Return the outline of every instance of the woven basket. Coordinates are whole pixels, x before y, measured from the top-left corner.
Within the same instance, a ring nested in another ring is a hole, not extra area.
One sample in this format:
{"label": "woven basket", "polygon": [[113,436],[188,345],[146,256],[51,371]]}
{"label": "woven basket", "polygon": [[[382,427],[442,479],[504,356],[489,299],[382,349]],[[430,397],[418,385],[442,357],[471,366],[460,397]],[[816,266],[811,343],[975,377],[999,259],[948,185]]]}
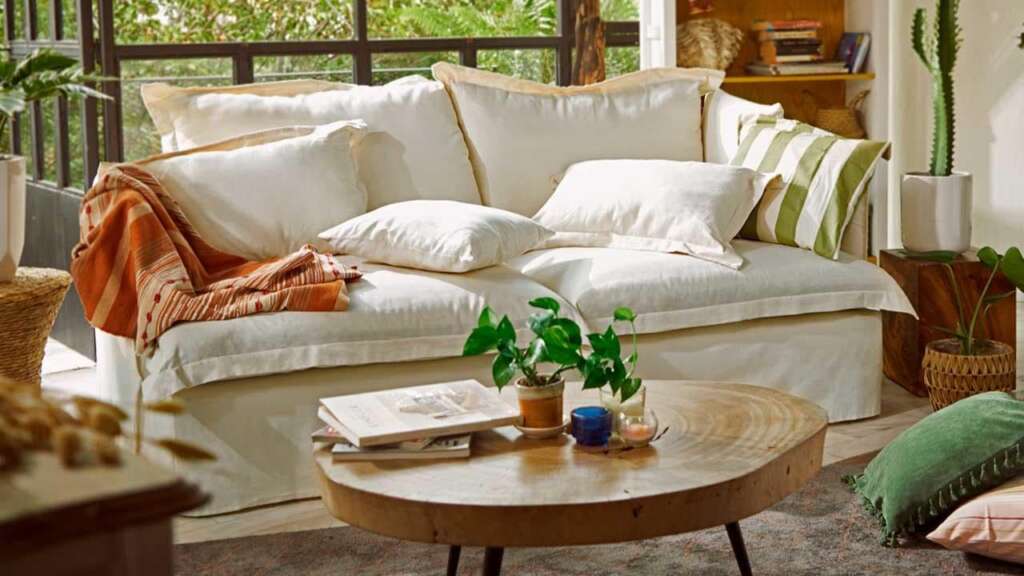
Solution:
{"label": "woven basket", "polygon": [[806,106],[809,110],[809,117],[814,118],[814,125],[822,129],[844,138],[861,139],[865,137],[866,133],[859,119],[859,111],[870,91],[866,90],[859,93],[845,107],[833,108],[820,107],[816,99],[812,93],[805,90],[803,94],[806,102]]}
{"label": "woven basket", "polygon": [[71,276],[65,271],[41,268],[19,268],[13,282],[0,284],[0,335],[4,336],[0,348],[0,376],[18,382],[40,385],[41,380],[41,366],[47,339],[65,295],[71,283]]}
{"label": "woven basket", "polygon": [[727,69],[739,53],[745,36],[741,30],[724,21],[714,18],[690,19],[677,27],[677,65],[681,67],[696,67],[723,70]]}
{"label": "woven basket", "polygon": [[944,339],[928,343],[922,363],[922,372],[933,409],[937,411],[955,402],[976,394],[994,391],[1014,392],[1016,385],[1015,362],[1015,353],[1013,348],[1002,342],[988,341],[978,341],[979,354],[969,356],[960,354],[959,341],[952,339]]}

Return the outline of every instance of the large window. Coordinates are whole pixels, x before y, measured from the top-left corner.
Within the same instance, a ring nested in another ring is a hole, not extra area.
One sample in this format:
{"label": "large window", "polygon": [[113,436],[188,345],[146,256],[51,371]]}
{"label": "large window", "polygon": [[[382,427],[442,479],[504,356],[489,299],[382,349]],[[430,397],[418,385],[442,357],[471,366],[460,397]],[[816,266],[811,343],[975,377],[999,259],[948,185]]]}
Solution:
{"label": "large window", "polygon": [[[365,84],[382,84],[410,74],[430,75],[430,65],[438,61],[455,62],[543,82],[570,84],[574,37],[575,0],[2,0],[8,40],[16,55],[45,44],[85,58],[99,73],[120,79],[103,87],[117,100],[98,107],[94,102],[67,110],[46,106],[20,120],[14,146],[38,165],[37,178],[83,187],[99,159],[121,160],[142,157],[159,151],[159,140],[141,102],[138,89],[143,83],[160,81],[178,85],[222,85],[309,77]],[[638,69],[637,0],[602,0],[602,15],[608,23],[607,70],[609,77]],[[73,156],[67,162],[56,152],[65,138]],[[92,143],[92,151],[82,155],[82,147]]]}

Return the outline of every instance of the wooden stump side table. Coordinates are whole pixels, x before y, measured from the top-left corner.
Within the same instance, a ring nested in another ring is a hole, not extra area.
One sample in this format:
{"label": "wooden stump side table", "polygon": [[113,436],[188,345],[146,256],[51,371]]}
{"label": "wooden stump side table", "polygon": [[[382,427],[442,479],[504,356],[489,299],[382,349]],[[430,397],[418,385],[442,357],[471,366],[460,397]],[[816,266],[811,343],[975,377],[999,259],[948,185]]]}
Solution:
{"label": "wooden stump side table", "polygon": [[71,274],[57,269],[23,267],[18,270],[12,283],[0,283],[0,335],[4,336],[0,347],[0,376],[19,382],[39,385],[41,381],[41,366],[46,343],[56,317],[71,282]]}
{"label": "wooden stump side table", "polygon": [[[927,343],[949,337],[935,327],[952,328],[956,326],[957,312],[954,293],[948,274],[941,263],[911,258],[902,250],[881,250],[880,266],[893,277],[908,297],[918,314],[918,319],[906,314],[883,311],[884,371],[886,376],[917,396],[928,396],[921,372],[921,363]],[[950,263],[967,312],[975,305],[991,270],[978,260],[975,253],[971,250]],[[979,322],[978,334],[986,338],[1006,343],[1012,347],[1016,345],[1016,322],[1014,298],[1007,298],[992,307],[984,320]],[[996,294],[1012,291],[1013,285],[1001,274],[994,280],[989,293]]]}

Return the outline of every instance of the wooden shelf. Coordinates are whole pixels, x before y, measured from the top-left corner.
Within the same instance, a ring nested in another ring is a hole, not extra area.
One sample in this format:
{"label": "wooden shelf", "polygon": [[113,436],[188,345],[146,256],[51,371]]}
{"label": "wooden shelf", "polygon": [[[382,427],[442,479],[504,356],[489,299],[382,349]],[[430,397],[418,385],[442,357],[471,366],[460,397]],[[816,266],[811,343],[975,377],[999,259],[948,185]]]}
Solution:
{"label": "wooden shelf", "polygon": [[810,82],[847,81],[863,81],[875,79],[875,73],[858,73],[856,74],[819,74],[776,76],[741,75],[727,76],[724,80],[723,84],[766,84]]}

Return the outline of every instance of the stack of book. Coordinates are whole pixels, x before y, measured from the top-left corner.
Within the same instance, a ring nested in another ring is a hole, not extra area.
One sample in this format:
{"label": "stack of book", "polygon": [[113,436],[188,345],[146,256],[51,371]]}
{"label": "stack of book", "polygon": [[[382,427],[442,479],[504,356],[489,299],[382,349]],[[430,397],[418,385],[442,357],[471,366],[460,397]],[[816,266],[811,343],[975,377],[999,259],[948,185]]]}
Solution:
{"label": "stack of book", "polygon": [[325,426],[313,433],[313,441],[330,445],[334,461],[430,459],[469,457],[471,436],[475,432],[518,423],[519,412],[499,397],[496,390],[485,387],[476,380],[461,381],[378,392],[321,398],[317,416]]}
{"label": "stack of book", "polygon": [[820,33],[822,22],[814,20],[762,20],[754,23],[752,29],[757,37],[759,59],[747,66],[749,74],[757,75],[843,74],[849,71],[845,62],[839,61],[824,61],[824,52]]}

